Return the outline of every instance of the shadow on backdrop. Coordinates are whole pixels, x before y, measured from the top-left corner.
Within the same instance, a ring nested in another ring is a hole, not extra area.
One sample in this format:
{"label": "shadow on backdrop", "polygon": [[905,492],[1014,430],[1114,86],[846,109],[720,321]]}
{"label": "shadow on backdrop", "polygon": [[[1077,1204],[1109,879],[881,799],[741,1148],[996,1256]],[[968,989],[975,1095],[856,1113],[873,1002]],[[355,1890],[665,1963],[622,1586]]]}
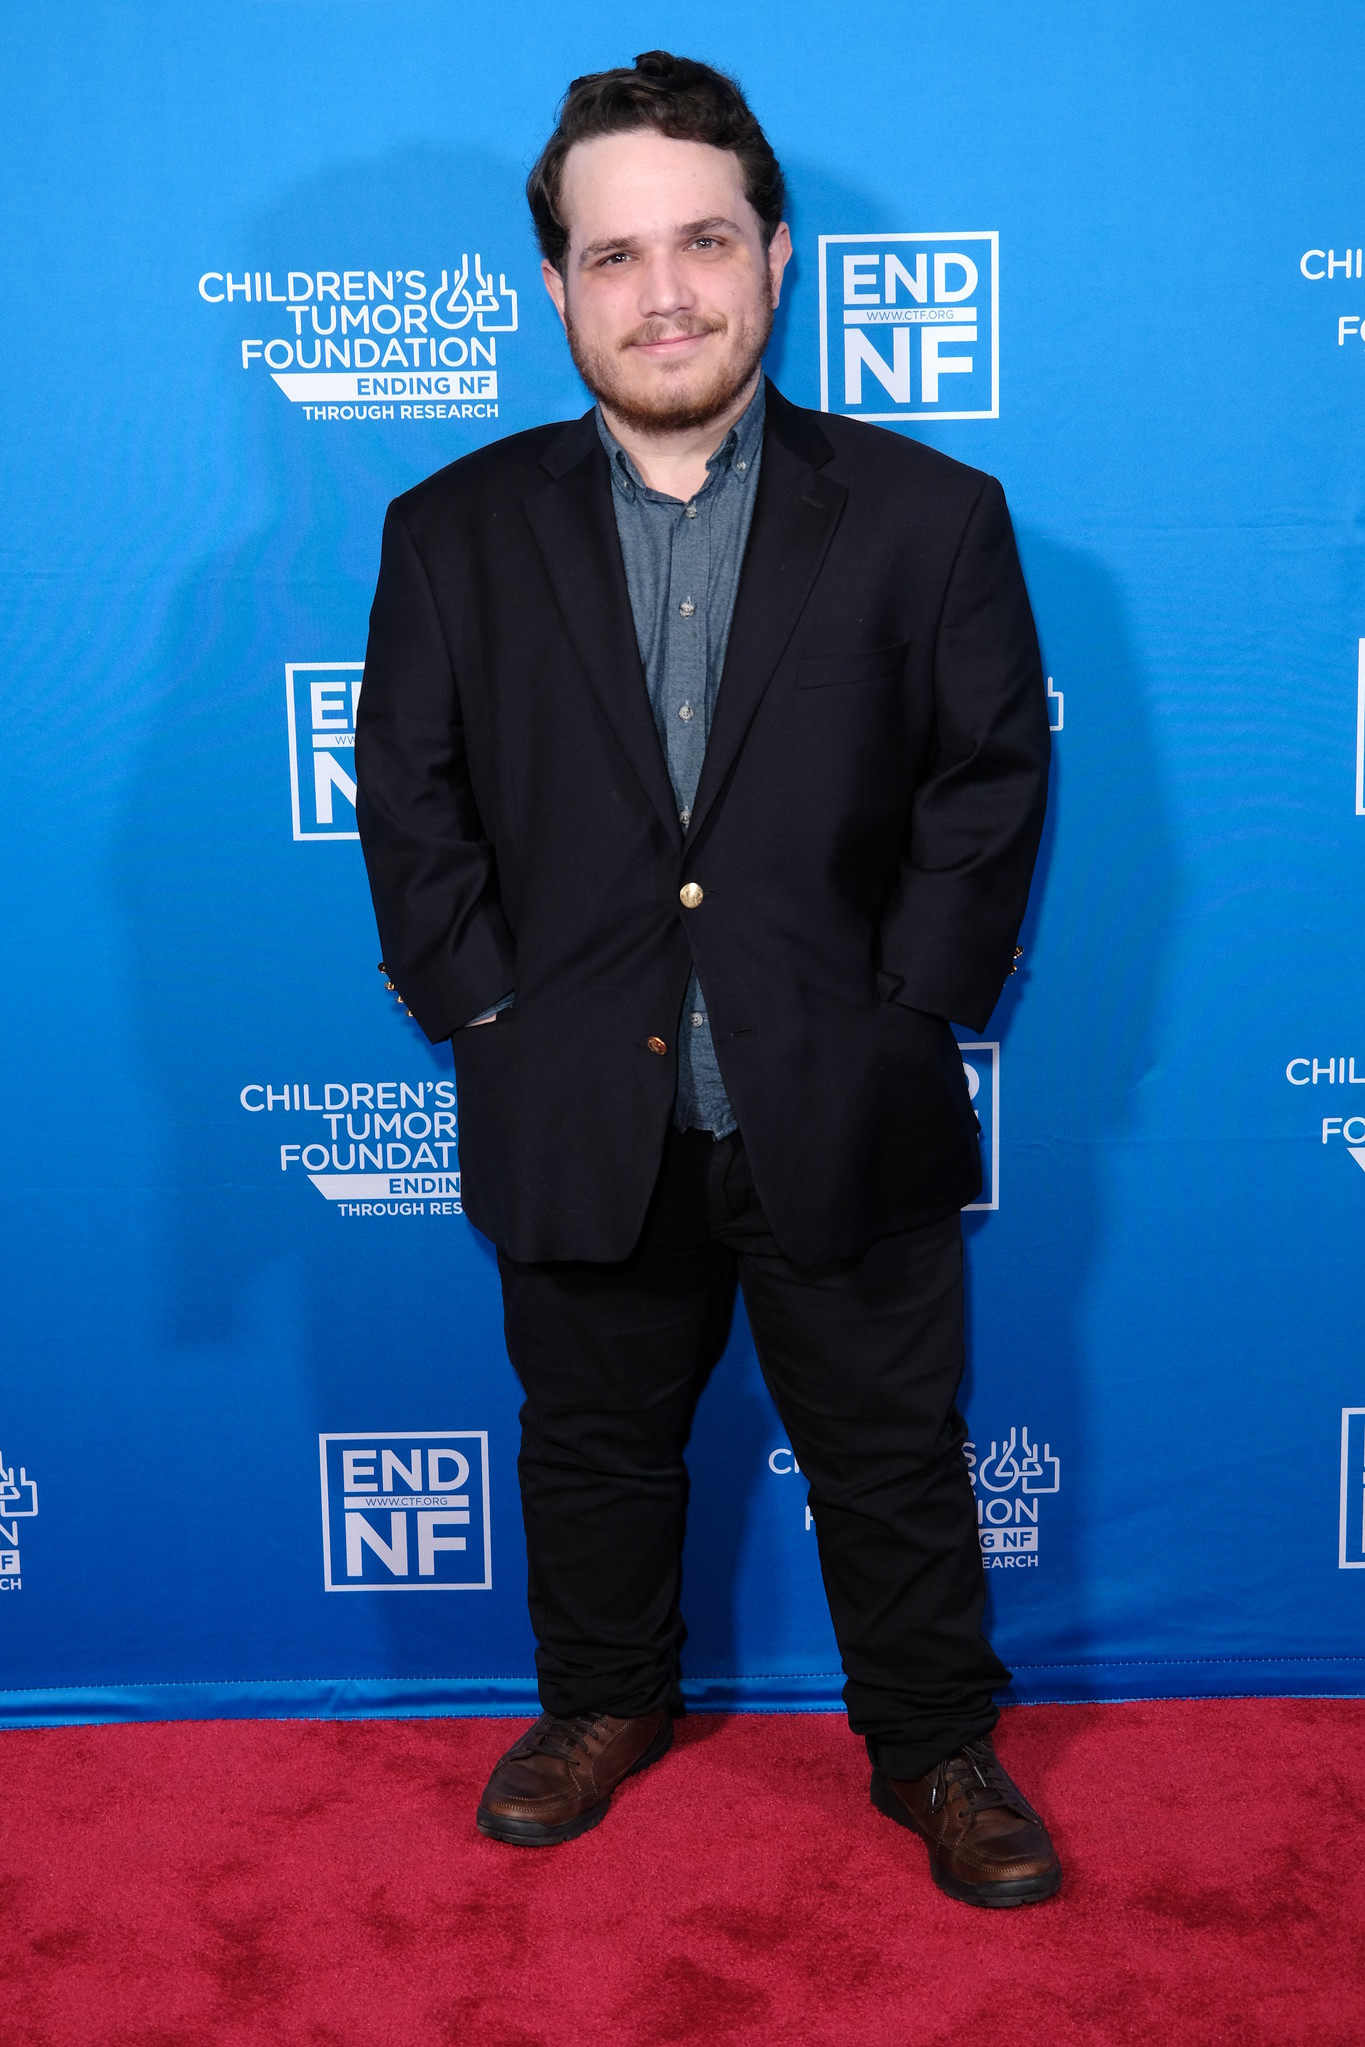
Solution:
{"label": "shadow on backdrop", "polygon": [[1090,1318],[1098,1275],[1118,1230],[1109,1157],[1138,1136],[1142,1088],[1158,1063],[1158,1033],[1180,877],[1142,677],[1116,579],[1100,558],[1022,526],[1017,535],[1048,671],[1063,696],[1062,730],[1054,735],[1049,809],[1022,942],[1025,970],[1008,983],[989,1030],[1002,1044],[1002,1091],[1010,1176],[1002,1188],[1002,1214],[969,1216],[969,1373],[965,1405],[983,1434],[1021,1422],[1055,1428],[1066,1458],[1062,1494],[1050,1509],[1035,1573],[990,1572],[992,1619],[1021,1697],[1084,1690],[1080,1666],[1095,1659],[1101,1573],[1112,1592],[1113,1558],[1099,1556],[1087,1532],[1103,1524],[1093,1474],[1099,1461],[1093,1374],[1104,1369]]}

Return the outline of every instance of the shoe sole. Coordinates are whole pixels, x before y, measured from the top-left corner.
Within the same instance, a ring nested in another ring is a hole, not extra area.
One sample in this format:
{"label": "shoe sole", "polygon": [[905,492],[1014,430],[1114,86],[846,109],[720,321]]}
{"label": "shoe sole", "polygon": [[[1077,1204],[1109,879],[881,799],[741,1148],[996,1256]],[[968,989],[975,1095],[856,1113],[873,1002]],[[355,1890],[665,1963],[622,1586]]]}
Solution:
{"label": "shoe sole", "polygon": [[928,1848],[931,1875],[937,1887],[956,1901],[988,1909],[1005,1909],[1048,1900],[1056,1894],[1062,1882],[1062,1873],[1059,1866],[1036,1877],[971,1884],[952,1877],[940,1869],[929,1843],[882,1773],[874,1770],[870,1788],[871,1803],[885,1816],[916,1835]]}
{"label": "shoe sole", "polygon": [[528,1847],[558,1846],[595,1828],[607,1814],[616,1790],[628,1779],[662,1758],[673,1745],[673,1722],[671,1716],[666,1716],[659,1731],[649,1746],[621,1777],[606,1798],[574,1819],[555,1825],[490,1813],[481,1804],[476,1814],[478,1830],[488,1837],[507,1844]]}

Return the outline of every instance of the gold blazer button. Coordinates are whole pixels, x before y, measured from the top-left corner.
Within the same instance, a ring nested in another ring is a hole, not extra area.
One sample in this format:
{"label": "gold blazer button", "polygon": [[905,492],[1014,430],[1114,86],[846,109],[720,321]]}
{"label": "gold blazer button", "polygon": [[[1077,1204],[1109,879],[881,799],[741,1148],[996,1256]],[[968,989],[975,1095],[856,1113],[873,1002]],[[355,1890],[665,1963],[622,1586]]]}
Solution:
{"label": "gold blazer button", "polygon": [[704,892],[701,886],[694,882],[689,882],[680,887],[680,900],[683,906],[689,909],[694,909],[700,906],[704,898]]}
{"label": "gold blazer button", "polygon": [[646,1042],[648,1050],[657,1055],[665,1055],[668,1049],[665,1041],[657,1036],[650,1036]]}

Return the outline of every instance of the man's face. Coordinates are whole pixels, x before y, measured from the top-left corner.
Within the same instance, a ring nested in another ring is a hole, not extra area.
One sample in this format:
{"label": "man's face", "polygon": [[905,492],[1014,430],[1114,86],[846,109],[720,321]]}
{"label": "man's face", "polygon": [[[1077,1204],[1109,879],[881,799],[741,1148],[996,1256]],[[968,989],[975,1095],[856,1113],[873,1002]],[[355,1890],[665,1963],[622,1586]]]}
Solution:
{"label": "man's face", "polygon": [[590,389],[620,420],[644,433],[666,434],[704,426],[723,415],[753,378],[767,341],[791,243],[784,223],[765,252],[758,217],[744,194],[740,164],[733,153],[644,129],[575,144],[565,161],[559,210],[571,236],[564,274],[543,263],[545,283],[565,323],[572,358]]}

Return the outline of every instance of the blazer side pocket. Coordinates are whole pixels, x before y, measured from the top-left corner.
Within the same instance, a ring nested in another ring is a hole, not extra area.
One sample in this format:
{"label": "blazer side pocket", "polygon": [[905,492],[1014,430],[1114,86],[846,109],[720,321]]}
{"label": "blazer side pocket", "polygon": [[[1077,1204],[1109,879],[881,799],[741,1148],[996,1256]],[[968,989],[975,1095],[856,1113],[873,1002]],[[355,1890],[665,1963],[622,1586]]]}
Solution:
{"label": "blazer side pocket", "polygon": [[896,646],[872,649],[852,649],[835,654],[800,657],[796,664],[796,686],[800,689],[821,688],[895,679],[901,677],[909,651],[908,643]]}

